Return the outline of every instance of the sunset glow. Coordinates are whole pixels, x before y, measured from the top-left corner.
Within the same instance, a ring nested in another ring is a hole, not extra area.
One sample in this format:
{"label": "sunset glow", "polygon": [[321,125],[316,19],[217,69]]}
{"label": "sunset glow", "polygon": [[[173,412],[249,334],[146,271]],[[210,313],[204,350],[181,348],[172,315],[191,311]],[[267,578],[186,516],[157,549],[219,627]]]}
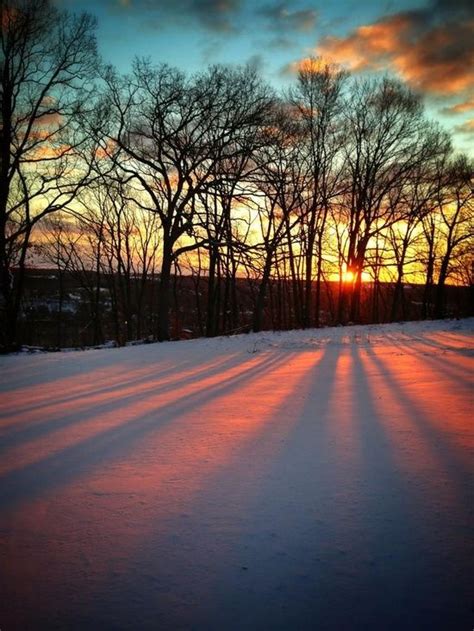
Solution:
{"label": "sunset glow", "polygon": [[[395,327],[367,332],[361,327],[294,334],[252,341],[246,335],[223,342],[194,342],[157,349],[155,345],[118,350],[4,359],[2,368],[11,370],[0,409],[1,487],[3,570],[10,578],[3,592],[18,625],[51,620],[51,613],[66,621],[86,610],[112,628],[119,620],[142,620],[145,606],[169,628],[185,626],[197,615],[208,619],[227,619],[227,589],[247,602],[248,579],[258,593],[269,585],[274,592],[267,602],[252,598],[252,610],[274,621],[274,598],[297,604],[307,616],[343,616],[342,602],[364,585],[376,611],[396,596],[395,579],[385,570],[383,588],[361,561],[367,557],[367,536],[375,547],[388,536],[405,550],[397,562],[398,571],[409,571],[415,553],[432,569],[440,561],[425,528],[442,529],[448,559],[440,573],[429,571],[423,579],[441,607],[462,603],[463,587],[458,578],[467,571],[467,559],[459,545],[459,533],[467,532],[466,477],[474,439],[469,421],[471,359],[464,353],[471,340],[467,332],[408,329],[402,334]],[[314,585],[322,562],[325,581],[339,586],[331,603],[302,599],[297,574],[303,571]],[[343,545],[361,569],[341,581]],[[398,504],[404,501],[403,527],[398,525]],[[382,532],[374,531],[373,520],[384,519]],[[290,581],[283,591],[276,589],[284,575]],[[22,375],[32,375],[26,391]],[[83,375],[75,366],[80,362],[87,371]]]}
{"label": "sunset glow", "polygon": [[338,1],[282,0],[0,0],[0,631],[404,631],[473,629],[472,587],[474,326],[474,3],[463,0]]}
{"label": "sunset glow", "polygon": [[[349,270],[346,270],[342,275],[342,279],[344,283],[350,284],[355,282],[356,278],[356,277],[355,273]],[[371,275],[366,272],[362,272],[361,277],[362,283],[366,283],[371,281]]]}

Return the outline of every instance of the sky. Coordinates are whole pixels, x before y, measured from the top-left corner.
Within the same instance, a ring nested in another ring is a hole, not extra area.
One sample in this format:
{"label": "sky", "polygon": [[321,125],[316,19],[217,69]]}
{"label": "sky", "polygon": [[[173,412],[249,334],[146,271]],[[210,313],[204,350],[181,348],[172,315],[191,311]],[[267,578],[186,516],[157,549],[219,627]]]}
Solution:
{"label": "sky", "polygon": [[57,4],[72,11],[87,11],[97,16],[99,50],[105,61],[126,72],[135,56],[146,56],[158,63],[164,62],[190,72],[196,72],[213,63],[242,64],[251,61],[258,64],[264,77],[278,89],[290,85],[301,62],[310,56],[319,56],[348,68],[358,74],[388,73],[400,77],[424,96],[428,114],[453,132],[456,148],[474,154],[474,3],[470,0],[359,0],[184,0],[56,0]]}

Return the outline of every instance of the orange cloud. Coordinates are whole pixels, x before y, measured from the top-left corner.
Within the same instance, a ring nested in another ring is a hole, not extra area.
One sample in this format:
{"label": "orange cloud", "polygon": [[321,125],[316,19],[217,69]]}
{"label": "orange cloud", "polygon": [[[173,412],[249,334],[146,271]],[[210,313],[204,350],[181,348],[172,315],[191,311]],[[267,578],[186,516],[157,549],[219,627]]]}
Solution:
{"label": "orange cloud", "polygon": [[[394,65],[400,73],[409,83],[426,91],[439,94],[457,94],[474,87],[474,20],[455,29],[448,26],[440,26],[430,30],[411,47],[407,46],[398,52],[394,58]],[[464,40],[466,46],[461,45]]]}
{"label": "orange cloud", "polygon": [[470,119],[455,127],[456,131],[460,133],[466,134],[470,134],[468,135],[474,134],[474,119]]}
{"label": "orange cloud", "polygon": [[322,58],[310,57],[306,57],[291,63],[284,67],[283,74],[296,74],[301,71],[311,71],[318,72],[324,70],[327,66],[326,62]]}
{"label": "orange cloud", "polygon": [[318,47],[317,52],[324,57],[330,58],[352,70],[377,69],[381,68],[389,62],[391,54],[402,46],[403,39],[411,22],[403,15],[398,15],[387,18],[374,24],[364,25],[357,28],[345,38],[333,37],[325,37]]}
{"label": "orange cloud", "polygon": [[462,114],[474,110],[474,96],[469,99],[465,101],[443,108],[442,113],[450,115],[451,114]]}
{"label": "orange cloud", "polygon": [[42,114],[38,120],[38,124],[43,127],[58,127],[62,125],[64,120],[62,115],[58,112],[53,112],[49,113]]}
{"label": "orange cloud", "polygon": [[413,11],[385,17],[371,24],[360,26],[345,37],[325,37],[316,49],[317,54],[330,59],[355,71],[370,70],[392,69],[414,88],[438,95],[460,94],[474,87],[474,19],[443,21],[432,18],[419,11]]}
{"label": "orange cloud", "polygon": [[95,155],[96,159],[100,160],[105,159],[112,157],[117,150],[117,145],[115,141],[110,139],[106,141],[105,146],[98,146],[95,151]]}
{"label": "orange cloud", "polygon": [[[31,130],[30,131],[28,137],[29,140],[34,141],[51,139],[57,136],[60,131],[64,123],[64,117],[58,112],[51,112],[38,115]],[[25,131],[26,127],[21,127],[20,130],[22,133]]]}
{"label": "orange cloud", "polygon": [[28,162],[38,162],[44,160],[51,160],[65,157],[73,153],[73,149],[70,145],[64,144],[55,146],[51,145],[43,145],[35,147],[32,152],[28,156]]}

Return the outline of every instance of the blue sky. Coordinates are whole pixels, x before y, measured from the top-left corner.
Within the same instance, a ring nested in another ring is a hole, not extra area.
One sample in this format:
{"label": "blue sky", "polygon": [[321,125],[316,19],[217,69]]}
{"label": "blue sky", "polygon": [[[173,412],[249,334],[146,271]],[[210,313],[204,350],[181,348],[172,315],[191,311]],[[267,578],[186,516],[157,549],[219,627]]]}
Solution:
{"label": "blue sky", "polygon": [[424,95],[429,114],[455,133],[456,146],[474,154],[474,4],[467,0],[403,0],[387,2],[344,0],[338,2],[306,0],[112,0],[56,0],[60,5],[74,11],[85,10],[97,15],[99,49],[104,59],[126,72],[134,56],[148,56],[157,62],[165,62],[191,72],[199,70],[211,63],[244,63],[252,58],[260,64],[263,75],[276,87],[287,85],[291,82],[299,62],[310,55],[320,55],[347,67],[358,73],[388,72],[399,76]]}

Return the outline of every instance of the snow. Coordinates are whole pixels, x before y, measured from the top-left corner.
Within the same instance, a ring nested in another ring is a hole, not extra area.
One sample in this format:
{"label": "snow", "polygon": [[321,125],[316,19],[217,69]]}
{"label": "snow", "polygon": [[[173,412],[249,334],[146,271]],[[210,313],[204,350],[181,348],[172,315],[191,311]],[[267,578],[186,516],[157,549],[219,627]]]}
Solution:
{"label": "snow", "polygon": [[194,629],[219,630],[472,629],[473,426],[473,319],[467,320],[240,335],[235,337],[52,354],[24,354],[0,357],[0,629]]}

